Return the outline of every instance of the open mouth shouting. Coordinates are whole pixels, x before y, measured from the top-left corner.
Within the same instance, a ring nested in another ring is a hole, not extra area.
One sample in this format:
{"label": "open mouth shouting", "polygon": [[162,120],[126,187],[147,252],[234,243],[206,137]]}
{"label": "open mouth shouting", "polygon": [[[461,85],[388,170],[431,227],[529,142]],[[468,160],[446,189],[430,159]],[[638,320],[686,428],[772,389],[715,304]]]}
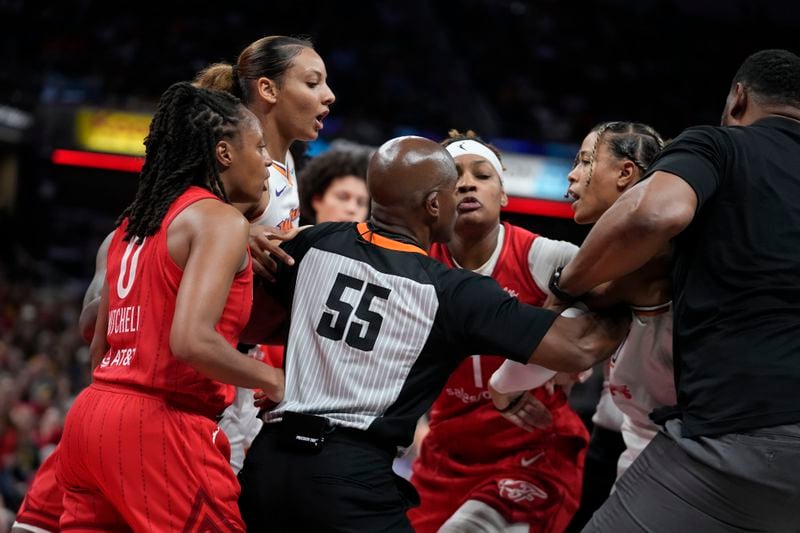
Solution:
{"label": "open mouth shouting", "polygon": [[315,129],[319,131],[320,130],[322,130],[324,126],[323,121],[327,116],[329,113],[328,109],[322,113],[316,116],[315,119]]}
{"label": "open mouth shouting", "polygon": [[580,195],[570,188],[568,190],[568,197],[572,199],[572,206],[574,212],[577,203],[580,199]]}

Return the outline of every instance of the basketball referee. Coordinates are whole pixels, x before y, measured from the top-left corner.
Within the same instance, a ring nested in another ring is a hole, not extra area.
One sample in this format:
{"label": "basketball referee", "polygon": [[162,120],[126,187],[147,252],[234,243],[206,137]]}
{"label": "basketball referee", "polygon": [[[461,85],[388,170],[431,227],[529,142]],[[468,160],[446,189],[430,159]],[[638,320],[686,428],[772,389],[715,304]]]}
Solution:
{"label": "basketball referee", "polygon": [[265,425],[251,447],[240,475],[241,488],[240,507],[250,531],[413,531],[404,512],[419,501],[413,486],[391,472],[398,447],[410,445],[418,418],[428,409],[461,359],[473,353],[499,354],[523,363],[531,361],[562,371],[580,371],[612,353],[625,333],[625,326],[587,316],[572,319],[559,317],[553,312],[521,304],[502,290],[493,279],[460,269],[451,270],[426,255],[431,243],[449,241],[456,217],[455,192],[457,172],[453,159],[440,145],[419,137],[405,137],[384,143],[370,162],[367,179],[373,202],[371,222],[322,224],[303,232],[282,247],[297,261],[294,267],[280,265],[277,283],[268,288],[281,305],[292,308],[286,356],[286,389],[284,401],[264,417]]}

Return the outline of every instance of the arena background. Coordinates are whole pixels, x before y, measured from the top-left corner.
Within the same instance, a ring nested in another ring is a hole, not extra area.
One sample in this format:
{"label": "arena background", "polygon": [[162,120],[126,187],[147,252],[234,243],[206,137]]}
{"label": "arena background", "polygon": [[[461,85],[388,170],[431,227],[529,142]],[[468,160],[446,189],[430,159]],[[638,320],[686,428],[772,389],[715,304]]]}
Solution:
{"label": "arena background", "polygon": [[159,94],[172,82],[189,79],[211,61],[231,61],[250,42],[269,33],[310,36],[325,61],[337,100],[320,139],[307,148],[312,155],[347,141],[376,146],[392,136],[415,133],[440,140],[450,128],[473,129],[505,151],[510,174],[507,186],[514,196],[506,218],[548,236],[580,242],[587,229],[574,226],[562,196],[575,147],[593,124],[610,119],[648,122],[668,138],[693,124],[717,124],[733,72],[747,55],[761,48],[787,48],[797,53],[800,7],[797,1],[605,0],[595,2],[483,0],[448,1],[396,0],[382,2],[236,1],[206,5],[199,2],[40,2],[0,0],[0,217],[0,497],[0,527],[18,505],[37,466],[58,441],[66,409],[76,393],[88,383],[88,351],[76,334],[81,298],[93,270],[96,248],[134,192],[142,138]]}

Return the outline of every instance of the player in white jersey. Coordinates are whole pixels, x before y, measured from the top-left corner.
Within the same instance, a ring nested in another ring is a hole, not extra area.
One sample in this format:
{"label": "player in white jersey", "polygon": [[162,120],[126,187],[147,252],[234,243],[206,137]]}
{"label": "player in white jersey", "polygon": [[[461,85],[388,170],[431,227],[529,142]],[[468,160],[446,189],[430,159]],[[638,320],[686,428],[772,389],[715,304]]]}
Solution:
{"label": "player in white jersey", "polygon": [[[665,261],[656,261],[640,271],[607,287],[605,298],[631,303],[632,319],[630,331],[625,341],[611,359],[607,390],[623,414],[621,429],[626,448],[620,457],[617,466],[618,478],[654,437],[659,428],[648,417],[654,408],[675,405],[676,399],[672,360],[672,317]],[[574,199],[573,207],[575,221],[581,224],[594,223],[622,193],[640,180],[648,166],[663,146],[663,141],[653,129],[642,124],[622,122],[610,122],[595,127],[584,140],[573,169],[568,176],[570,184],[569,193]]]}
{"label": "player in white jersey", "polygon": [[[299,198],[294,160],[288,150],[294,141],[315,141],[323,127],[323,121],[336,98],[326,82],[327,75],[324,62],[314,50],[311,41],[282,36],[268,36],[253,42],[241,52],[235,64],[214,64],[198,74],[195,83],[203,87],[225,90],[241,98],[244,103],[260,120],[268,151],[274,163],[270,168],[267,209],[251,226],[250,245],[254,272],[272,281],[275,264],[270,254],[291,264],[291,260],[274,242],[274,238],[285,238],[285,234],[299,225]],[[231,464],[236,472],[241,468],[246,450],[261,427],[253,401],[253,391],[237,388],[237,394],[233,404],[226,410],[220,423],[231,443]],[[258,346],[249,352],[255,357],[262,357],[263,351]]]}
{"label": "player in white jersey", "polygon": [[633,317],[629,334],[611,360],[609,388],[614,401],[624,414],[621,428],[626,447],[618,462],[617,477],[621,476],[657,433],[658,427],[650,420],[649,415],[656,408],[675,405],[677,401],[673,373],[672,344],[672,312],[670,303],[647,307],[632,306]]}
{"label": "player in white jersey", "polygon": [[[658,263],[607,286],[602,293],[597,293],[593,304],[608,305],[612,302],[624,301],[632,305],[633,322],[628,337],[609,362],[607,384],[593,420],[608,431],[621,430],[626,448],[617,462],[617,478],[656,434],[658,427],[647,417],[653,408],[674,405],[675,397],[672,363],[671,313],[664,265]],[[664,145],[660,137],[651,127],[642,124],[614,121],[596,126],[584,140],[568,178],[570,183],[569,193],[574,199],[573,207],[575,221],[580,224],[594,223],[622,193],[640,180],[646,168]],[[582,502],[581,520],[586,521],[606,496],[614,475],[609,472],[608,480],[589,480],[597,494],[589,501]],[[604,453],[611,453],[613,446],[608,446]]]}
{"label": "player in white jersey", "polygon": [[299,226],[299,198],[294,158],[288,150],[284,157],[284,164],[274,160],[270,170],[269,200],[267,208],[264,212],[253,224],[271,228],[276,228],[284,232]]}

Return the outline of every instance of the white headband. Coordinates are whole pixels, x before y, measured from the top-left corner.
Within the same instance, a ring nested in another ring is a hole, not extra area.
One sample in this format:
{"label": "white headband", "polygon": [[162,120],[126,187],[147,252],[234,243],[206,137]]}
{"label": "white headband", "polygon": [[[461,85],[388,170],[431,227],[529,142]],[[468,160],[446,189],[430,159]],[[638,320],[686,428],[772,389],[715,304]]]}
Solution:
{"label": "white headband", "polygon": [[486,159],[495,169],[502,181],[503,175],[503,170],[499,159],[493,151],[480,142],[473,140],[463,140],[454,142],[446,146],[446,150],[450,153],[453,158],[463,155],[475,155]]}

